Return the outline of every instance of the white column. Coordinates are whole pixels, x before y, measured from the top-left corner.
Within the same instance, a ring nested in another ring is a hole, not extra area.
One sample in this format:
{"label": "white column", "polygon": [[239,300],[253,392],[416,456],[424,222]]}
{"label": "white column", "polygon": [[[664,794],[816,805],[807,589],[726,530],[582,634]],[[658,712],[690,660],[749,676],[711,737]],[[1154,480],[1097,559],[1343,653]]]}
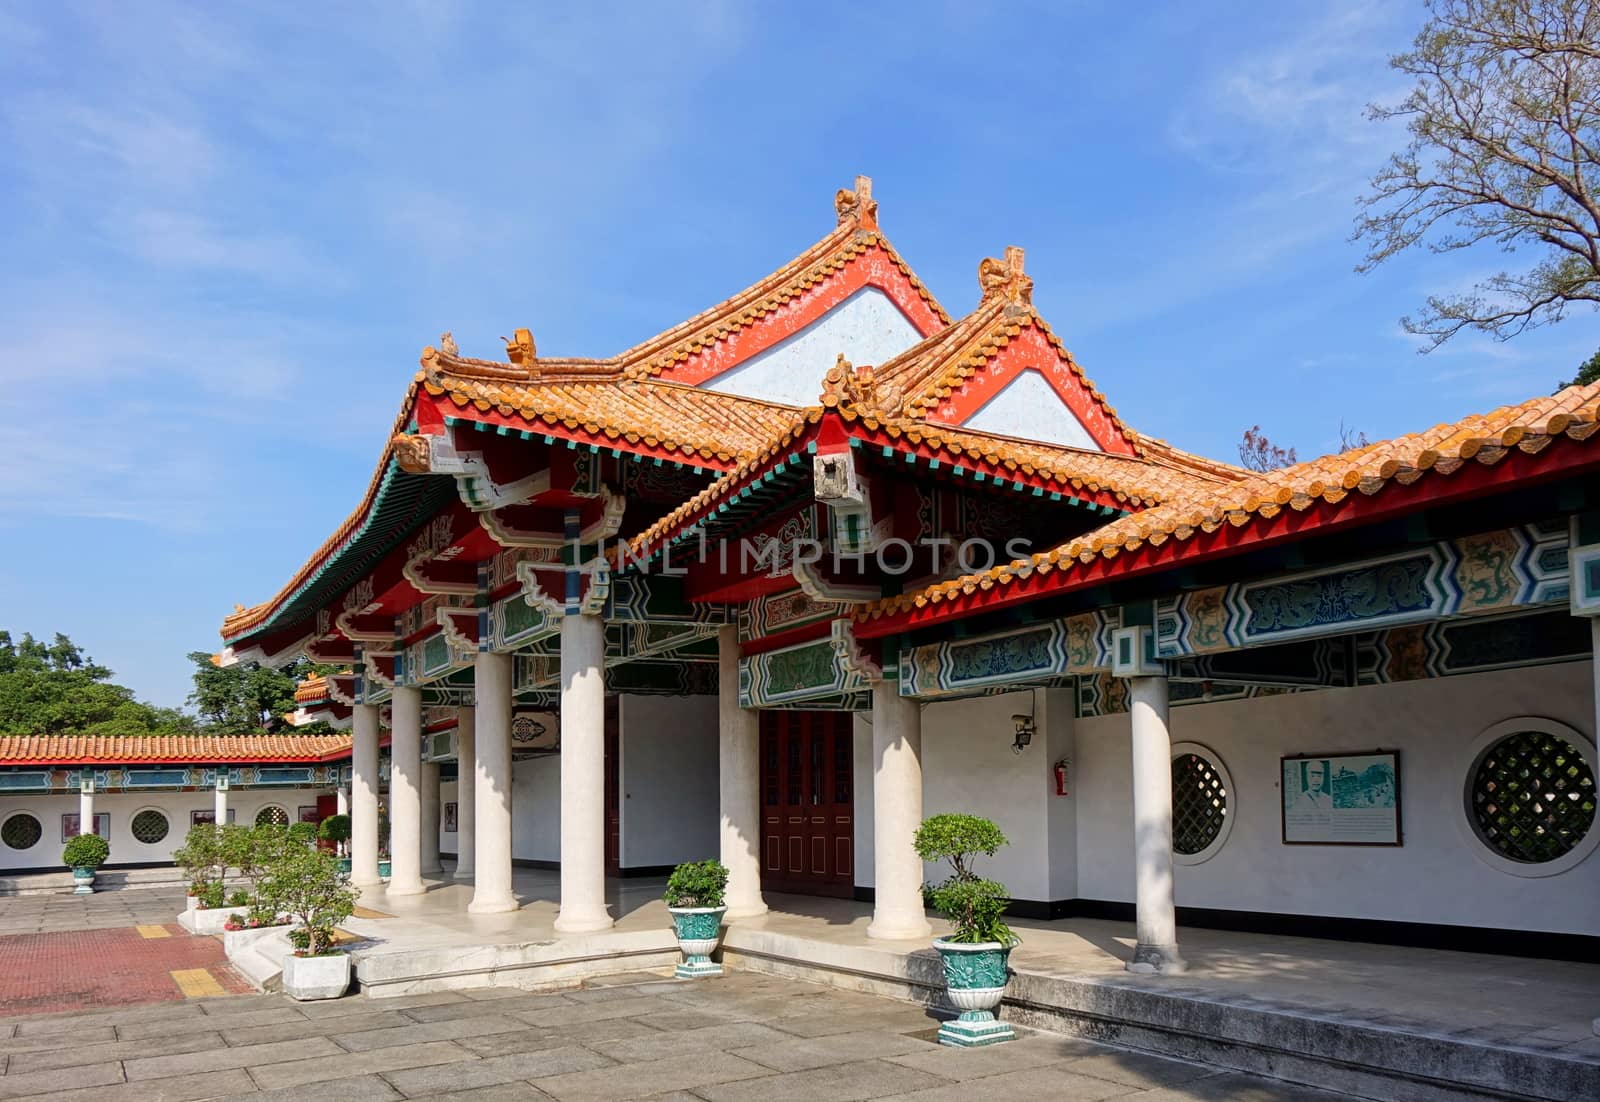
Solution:
{"label": "white column", "polygon": [[389,801],[391,877],[386,891],[389,896],[406,896],[420,894],[425,890],[421,880],[421,691],[416,686],[398,686],[393,690],[391,730],[391,776]]}
{"label": "white column", "polygon": [[214,819],[217,825],[225,825],[227,820],[228,790],[223,782],[219,782],[216,786],[214,792]]}
{"label": "white column", "polygon": [[1132,961],[1126,966],[1130,972],[1172,974],[1184,972],[1187,966],[1178,952],[1173,886],[1172,831],[1171,742],[1168,721],[1168,682],[1164,676],[1130,677],[1133,808],[1135,835],[1136,904],[1136,944]]}
{"label": "white column", "polygon": [[94,799],[92,781],[86,785],[80,784],[79,835],[94,833]]}
{"label": "white column", "polygon": [[336,813],[340,815],[350,815],[350,799],[349,790],[341,785],[336,791]]}
{"label": "white column", "polygon": [[476,757],[475,710],[471,705],[457,708],[457,829],[456,838],[457,862],[454,875],[456,879],[466,879],[474,876],[475,834],[475,761]]}
{"label": "white column", "polygon": [[720,861],[730,870],[726,895],[728,920],[764,915],[768,909],[761,892],[761,821],[759,801],[759,713],[739,706],[738,679],[739,645],[737,625],[729,625],[719,628],[719,731]]}
{"label": "white column", "polygon": [[561,811],[560,911],[553,928],[560,932],[584,932],[608,929],[613,923],[605,902],[604,675],[604,621],[597,616],[569,613],[563,617],[561,632],[561,753],[560,757]]}
{"label": "white column", "polygon": [[476,757],[474,762],[475,858],[474,896],[467,910],[472,913],[498,913],[518,910],[518,904],[512,890],[511,801],[512,767],[510,745],[512,702],[513,655],[480,651],[475,662]]}
{"label": "white column", "polygon": [[379,747],[379,708],[373,704],[358,704],[353,707],[352,779],[351,800],[352,830],[351,845],[352,865],[351,882],[358,887],[370,887],[381,884],[378,861]]}
{"label": "white column", "polygon": [[922,818],[922,793],[920,709],[916,699],[900,697],[896,681],[883,680],[872,683],[875,902],[873,919],[867,930],[868,937],[888,939],[927,938],[931,932],[922,901],[923,864],[913,848],[913,838]]}
{"label": "white column", "polygon": [[421,796],[420,871],[423,876],[437,876],[443,872],[440,857],[440,800],[439,796],[440,768],[437,762],[424,762],[421,766]]}

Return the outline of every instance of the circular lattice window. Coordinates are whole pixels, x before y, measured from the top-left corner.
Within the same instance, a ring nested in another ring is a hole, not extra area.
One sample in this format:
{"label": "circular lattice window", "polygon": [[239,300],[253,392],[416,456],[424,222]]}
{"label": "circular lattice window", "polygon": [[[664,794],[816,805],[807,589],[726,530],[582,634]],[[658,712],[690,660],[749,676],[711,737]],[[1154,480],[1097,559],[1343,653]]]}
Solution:
{"label": "circular lattice window", "polygon": [[1597,816],[1594,766],[1576,733],[1545,720],[1498,725],[1492,738],[1477,755],[1468,780],[1467,802],[1470,821],[1478,838],[1501,859],[1525,866],[1546,866],[1581,859]]}
{"label": "circular lattice window", "polygon": [[130,831],[135,841],[146,844],[154,844],[163,841],[169,832],[169,823],[167,818],[161,811],[154,809],[144,809],[135,814],[130,825]]}
{"label": "circular lattice window", "polygon": [[0,827],[0,840],[9,848],[15,850],[27,850],[38,844],[42,836],[42,828],[38,820],[30,814],[20,813],[10,816]]}
{"label": "circular lattice window", "polygon": [[269,825],[278,826],[286,826],[289,822],[288,814],[283,807],[275,805],[269,805],[259,810],[254,821],[257,826]]}
{"label": "circular lattice window", "polygon": [[1193,743],[1180,743],[1175,746],[1172,765],[1173,843],[1174,859],[1181,864],[1197,864],[1212,857],[1225,842],[1231,823],[1231,780],[1218,758],[1206,748]]}

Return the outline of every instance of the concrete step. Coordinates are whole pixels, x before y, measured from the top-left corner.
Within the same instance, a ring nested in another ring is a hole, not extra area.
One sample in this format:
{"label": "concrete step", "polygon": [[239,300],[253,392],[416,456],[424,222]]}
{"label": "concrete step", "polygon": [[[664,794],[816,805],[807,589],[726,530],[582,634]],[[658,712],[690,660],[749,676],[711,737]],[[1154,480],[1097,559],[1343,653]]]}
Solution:
{"label": "concrete step", "polygon": [[[1453,1102],[1508,1099],[1559,1102],[1600,1099],[1600,1057],[1579,1057],[1431,1031],[1414,1023],[1375,1021],[1354,1012],[1343,1016],[1254,999],[1224,998],[1183,983],[1182,977],[1135,977],[1127,974],[1056,976],[1015,972],[1000,1016],[1020,1024],[1171,1057],[1197,1061],[1384,1102]],[[942,967],[932,948],[870,947],[825,942],[734,924],[725,932],[723,955],[728,965],[945,1007]]]}
{"label": "concrete step", "polygon": [[350,932],[375,939],[367,946],[352,949],[357,989],[376,998],[472,988],[504,986],[531,989],[572,986],[588,978],[624,972],[670,968],[680,960],[675,936],[670,929],[559,936],[553,940],[468,946],[446,944],[433,947],[400,948],[379,940],[392,933],[394,920],[352,920],[343,926]]}
{"label": "concrete step", "polygon": [[[186,886],[182,869],[170,867],[127,869],[108,868],[97,871],[94,885],[96,893],[118,890],[179,887]],[[70,870],[54,872],[0,875],[0,898],[7,897],[71,893],[74,887]]]}
{"label": "concrete step", "polygon": [[231,965],[260,991],[280,991],[283,961],[293,949],[288,940],[286,926],[261,929],[229,932],[224,934],[224,948]]}

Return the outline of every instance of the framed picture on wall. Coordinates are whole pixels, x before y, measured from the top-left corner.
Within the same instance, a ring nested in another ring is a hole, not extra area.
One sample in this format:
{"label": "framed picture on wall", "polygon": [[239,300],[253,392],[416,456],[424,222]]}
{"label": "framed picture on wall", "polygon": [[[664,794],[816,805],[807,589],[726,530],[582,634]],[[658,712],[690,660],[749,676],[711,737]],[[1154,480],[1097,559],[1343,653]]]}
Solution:
{"label": "framed picture on wall", "polygon": [[1281,757],[1282,842],[1289,844],[1398,846],[1402,844],[1398,752],[1377,752],[1353,755],[1316,754]]}
{"label": "framed picture on wall", "polygon": [[[213,809],[191,811],[191,826],[203,825],[211,825],[215,823],[215,813]],[[235,809],[230,807],[227,811],[227,823],[235,823]]]}
{"label": "framed picture on wall", "polygon": [[443,831],[447,833],[455,833],[457,829],[457,802],[446,802],[443,806]]}
{"label": "framed picture on wall", "polygon": [[304,823],[316,824],[320,822],[320,818],[318,814],[318,808],[314,805],[302,805],[298,807],[298,822]]}
{"label": "framed picture on wall", "polygon": [[[80,814],[74,813],[62,813],[62,843],[66,842],[80,833]],[[94,814],[93,832],[102,838],[110,840],[110,815],[106,812],[99,812]]]}

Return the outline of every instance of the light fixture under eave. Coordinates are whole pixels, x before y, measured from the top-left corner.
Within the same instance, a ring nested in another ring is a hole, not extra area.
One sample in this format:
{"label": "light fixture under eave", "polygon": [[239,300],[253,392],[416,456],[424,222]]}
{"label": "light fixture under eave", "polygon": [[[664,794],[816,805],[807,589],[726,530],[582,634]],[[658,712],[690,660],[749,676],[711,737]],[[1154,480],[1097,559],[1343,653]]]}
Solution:
{"label": "light fixture under eave", "polygon": [[1012,719],[1015,730],[1014,740],[1012,744],[1013,753],[1019,755],[1030,745],[1036,730],[1035,718],[1037,699],[1034,689],[1029,714],[1013,714]]}

